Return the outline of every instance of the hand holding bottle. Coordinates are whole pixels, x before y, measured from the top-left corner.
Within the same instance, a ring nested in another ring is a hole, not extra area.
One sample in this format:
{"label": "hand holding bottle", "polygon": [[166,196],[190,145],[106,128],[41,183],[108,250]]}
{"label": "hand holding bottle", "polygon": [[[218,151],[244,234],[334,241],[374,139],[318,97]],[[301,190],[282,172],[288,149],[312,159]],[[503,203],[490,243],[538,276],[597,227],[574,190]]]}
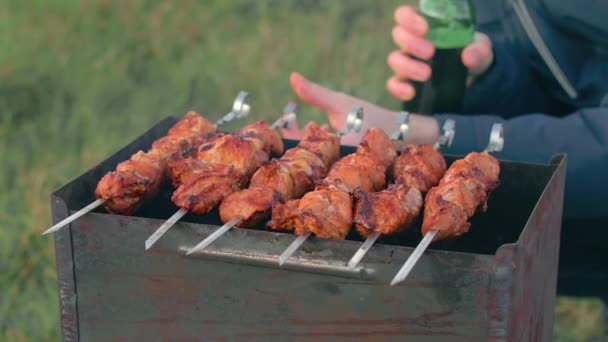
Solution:
{"label": "hand holding bottle", "polygon": [[[388,79],[386,85],[389,92],[397,98],[406,101],[413,99],[416,94],[415,88],[411,81],[425,82],[430,79],[432,71],[430,65],[419,60],[428,60],[436,54],[436,46],[426,37],[429,30],[429,23],[423,16],[419,15],[413,6],[401,6],[393,13],[396,24],[392,31],[392,37],[399,49],[392,52],[388,55],[387,62],[390,68],[394,71],[394,75]],[[462,50],[461,61],[468,70],[469,77],[468,83],[472,82],[476,76],[483,74],[493,62],[494,56],[490,39],[483,33],[475,32],[473,41]]]}

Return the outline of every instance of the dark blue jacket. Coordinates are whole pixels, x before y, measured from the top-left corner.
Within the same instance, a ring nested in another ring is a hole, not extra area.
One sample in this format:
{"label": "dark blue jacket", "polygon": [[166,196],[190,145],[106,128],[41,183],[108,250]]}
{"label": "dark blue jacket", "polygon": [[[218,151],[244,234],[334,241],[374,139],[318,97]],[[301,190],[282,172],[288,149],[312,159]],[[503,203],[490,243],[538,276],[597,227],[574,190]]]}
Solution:
{"label": "dark blue jacket", "polygon": [[489,35],[493,43],[495,62],[484,76],[478,79],[467,91],[463,114],[436,114],[442,125],[446,118],[456,119],[456,135],[453,145],[447,152],[462,154],[475,150],[483,150],[487,144],[491,125],[497,121],[503,122],[505,143],[503,152],[497,154],[498,158],[545,163],[555,153],[568,153],[564,213],[565,219],[608,217],[608,150],[608,1],[548,0],[477,0],[476,4],[478,17],[478,30]]}

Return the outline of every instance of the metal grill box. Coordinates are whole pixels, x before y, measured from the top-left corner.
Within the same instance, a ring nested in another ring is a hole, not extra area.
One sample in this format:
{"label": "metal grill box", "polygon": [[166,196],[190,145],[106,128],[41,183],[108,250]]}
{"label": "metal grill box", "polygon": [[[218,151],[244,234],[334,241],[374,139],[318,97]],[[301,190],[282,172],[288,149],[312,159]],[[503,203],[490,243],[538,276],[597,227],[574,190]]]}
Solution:
{"label": "metal grill box", "polygon": [[[170,201],[171,189],[165,189],[160,196],[133,216],[110,215],[100,208],[82,217],[55,234],[62,332],[65,341],[304,340],[338,340],[352,338],[367,340],[465,341],[480,340],[511,341],[550,341],[552,336],[566,159],[560,154],[544,165],[501,161],[501,185],[491,196],[487,212],[474,216],[470,233],[455,240],[431,245],[405,282],[391,288],[389,282],[420,240],[419,228],[398,238],[379,240],[353,272],[345,266],[362,241],[355,236],[339,241],[310,238],[282,268],[277,265],[278,256],[294,239],[295,235],[256,229],[232,229],[202,253],[186,257],[185,252],[220,226],[217,211],[201,217],[187,215],[148,251],[144,251],[144,241],[177,209]],[[177,119],[167,118],[103,162],[57,190],[52,196],[53,221],[57,222],[94,200],[93,191],[99,178],[139,149],[148,149],[154,140],[162,136]],[[354,148],[342,147],[342,154],[353,152]],[[298,142],[285,140],[287,149]],[[449,163],[460,156],[445,156]]]}

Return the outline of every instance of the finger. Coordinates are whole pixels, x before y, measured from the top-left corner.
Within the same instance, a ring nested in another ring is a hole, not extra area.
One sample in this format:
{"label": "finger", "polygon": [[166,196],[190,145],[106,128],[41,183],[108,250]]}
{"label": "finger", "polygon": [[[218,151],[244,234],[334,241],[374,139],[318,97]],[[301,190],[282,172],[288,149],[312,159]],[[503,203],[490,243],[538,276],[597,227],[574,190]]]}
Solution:
{"label": "finger", "polygon": [[283,138],[288,139],[294,140],[298,140],[302,137],[302,133],[297,126],[292,126],[294,127],[285,128],[281,128],[281,134]]}
{"label": "finger", "polygon": [[302,134],[299,123],[298,118],[296,118],[286,127],[280,127],[280,133],[283,138],[288,139],[298,139]]}
{"label": "finger", "polygon": [[299,98],[310,105],[318,108],[327,114],[334,128],[342,126],[345,120],[345,115],[348,111],[355,101],[354,99],[305,79],[301,74],[295,72],[290,75],[290,85]]}
{"label": "finger", "polygon": [[[364,125],[371,125],[374,127],[383,123],[383,118],[392,116],[393,112],[385,108],[380,107],[367,101],[357,98],[341,92],[337,92],[321,86],[306,79],[298,73],[295,72],[290,75],[290,84],[296,94],[305,102],[324,111],[328,116],[331,126],[336,130],[342,129],[346,121],[347,113],[351,110],[353,106],[359,106],[363,108],[364,114]],[[356,140],[361,138],[361,133],[352,133],[342,137],[342,142],[346,142],[350,139]]]}
{"label": "finger", "polygon": [[462,62],[470,71],[471,75],[479,75],[485,72],[492,63],[494,58],[490,39],[484,33],[475,33],[474,42],[467,46],[462,53]]}
{"label": "finger", "polygon": [[410,6],[401,6],[394,12],[394,18],[398,25],[420,37],[424,36],[428,30],[428,24],[422,16],[418,15],[414,7]]}
{"label": "finger", "polygon": [[431,69],[429,65],[420,61],[417,61],[407,56],[400,51],[394,51],[387,57],[387,63],[399,78],[406,79],[411,79],[419,81],[424,81],[428,80],[431,74]]}
{"label": "finger", "polygon": [[401,100],[406,101],[411,100],[415,95],[415,88],[408,82],[401,80],[398,77],[394,76],[387,80],[386,86],[388,91],[395,97]]}
{"label": "finger", "polygon": [[396,44],[400,47],[403,52],[411,54],[419,58],[424,59],[428,59],[432,57],[434,53],[435,48],[431,42],[423,38],[416,36],[409,32],[401,26],[395,26],[392,31],[392,37]]}

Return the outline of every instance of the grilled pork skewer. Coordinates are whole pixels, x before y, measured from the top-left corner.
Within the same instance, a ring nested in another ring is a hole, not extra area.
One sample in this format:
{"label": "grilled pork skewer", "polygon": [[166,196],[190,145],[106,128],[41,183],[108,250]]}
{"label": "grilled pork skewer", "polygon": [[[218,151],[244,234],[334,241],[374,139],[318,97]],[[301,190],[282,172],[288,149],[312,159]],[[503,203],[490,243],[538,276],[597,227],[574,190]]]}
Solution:
{"label": "grilled pork skewer", "polygon": [[430,189],[426,196],[422,232],[424,237],[405,263],[395,276],[391,282],[391,286],[403,282],[432,241],[460,235],[468,231],[470,224],[468,220],[480,209],[485,210],[488,198],[491,193],[499,184],[500,165],[497,159],[489,154],[493,152],[502,151],[504,141],[502,125],[497,123],[493,125],[488,146],[482,153],[471,152],[464,158],[454,162],[446,172],[438,185]]}
{"label": "grilled pork skewer", "polygon": [[[220,169],[227,172],[247,169],[248,174],[254,171],[261,163],[266,162],[271,154],[282,154],[284,147],[281,138],[268,123],[261,120],[245,126],[233,134],[224,134],[218,133],[208,137],[204,143],[198,146],[199,151],[191,150],[182,155],[173,155],[168,162],[168,170],[169,176],[175,189],[197,177],[202,173],[209,172],[217,173]],[[285,109],[284,113],[294,113],[288,115],[295,115],[295,104],[290,103]],[[241,158],[234,159],[237,154],[241,154]],[[252,152],[247,155],[246,150]],[[233,160],[236,164],[232,164]]]}
{"label": "grilled pork skewer", "polygon": [[331,166],[339,157],[340,137],[350,132],[359,130],[361,125],[363,113],[361,107],[354,107],[347,117],[347,124],[339,133],[333,134],[323,131],[315,123],[308,123],[298,146],[289,150],[279,159],[275,159],[258,169],[252,178],[248,189],[233,193],[224,199],[219,209],[221,219],[225,224],[189,251],[187,255],[200,251],[238,224],[242,227],[252,227],[268,217],[274,203],[285,201],[300,197],[313,188],[315,183],[324,177]]}
{"label": "grilled pork skewer", "polygon": [[168,130],[167,135],[155,141],[148,152],[139,151],[131,156],[129,160],[119,163],[114,171],[108,173],[99,181],[95,191],[96,200],[43,232],[43,235],[55,232],[101,205],[105,207],[108,212],[116,214],[130,215],[136,210],[147,200],[155,196],[166,175],[166,161],[171,155],[180,153],[201,143],[208,134],[216,131],[218,127],[235,119],[239,119],[248,115],[250,111],[247,92],[240,91],[233,104],[232,111],[213,124],[195,112],[189,112]]}
{"label": "grilled pork skewer", "polygon": [[445,160],[438,150],[450,145],[453,139],[455,122],[449,119],[443,126],[443,133],[433,147],[429,145],[406,145],[395,162],[393,172],[395,183],[388,186],[385,190],[374,193],[357,190],[354,194],[354,219],[355,227],[360,235],[366,239],[348,263],[349,269],[354,269],[381,235],[389,235],[403,230],[411,226],[419,215],[423,205],[423,197],[430,187],[438,184],[446,169]]}
{"label": "grilled pork skewer", "polygon": [[280,135],[275,131],[280,127],[287,127],[296,119],[293,105],[289,104],[281,118],[270,125],[263,121],[259,121],[233,134],[223,134],[206,142],[199,147],[197,153],[197,158],[202,161],[202,168],[185,177],[186,182],[180,184],[172,196],[172,200],[180,209],[153,233],[145,242],[145,249],[147,250],[180,219],[188,212],[200,215],[209,212],[222,201],[224,197],[239,190],[249,182],[251,176],[263,162],[267,161],[271,151],[282,155],[284,147]]}
{"label": "grilled pork skewer", "polygon": [[257,170],[253,176],[248,188],[232,194],[223,201],[219,208],[220,219],[225,223],[239,217],[239,227],[252,227],[264,220],[271,208],[274,200],[270,199],[276,196],[276,200],[284,201],[300,197],[313,188],[316,181],[326,176],[328,170],[339,157],[340,139],[339,135],[323,130],[315,122],[311,122],[304,128],[304,133],[297,147],[290,149],[280,158],[271,160]]}
{"label": "grilled pork skewer", "polygon": [[294,241],[279,257],[279,265],[283,265],[288,259],[303,243],[312,233],[321,238],[344,239],[352,226],[352,193],[358,189],[363,189],[367,191],[379,191],[385,184],[387,171],[392,164],[396,155],[394,144],[382,129],[372,128],[366,132],[356,152],[346,156],[334,164],[327,177],[318,183],[315,191],[308,193],[298,200],[289,201],[285,204],[277,203],[272,208],[272,219],[268,226],[273,229],[282,229],[293,230],[298,236]]}

